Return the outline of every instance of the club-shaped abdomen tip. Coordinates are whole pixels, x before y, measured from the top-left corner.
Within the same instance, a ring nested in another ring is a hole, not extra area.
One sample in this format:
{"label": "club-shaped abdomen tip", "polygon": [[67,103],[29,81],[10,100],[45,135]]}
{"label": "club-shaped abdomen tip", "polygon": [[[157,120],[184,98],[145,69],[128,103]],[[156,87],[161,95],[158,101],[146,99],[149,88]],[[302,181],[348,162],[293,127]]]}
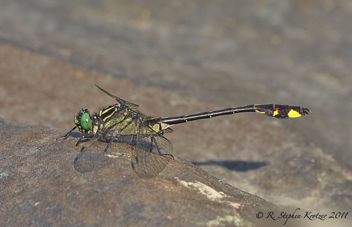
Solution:
{"label": "club-shaped abdomen tip", "polygon": [[292,106],[289,110],[287,114],[288,117],[291,118],[296,118],[300,117],[304,115],[308,115],[310,112],[311,111],[307,108],[296,106],[297,107]]}

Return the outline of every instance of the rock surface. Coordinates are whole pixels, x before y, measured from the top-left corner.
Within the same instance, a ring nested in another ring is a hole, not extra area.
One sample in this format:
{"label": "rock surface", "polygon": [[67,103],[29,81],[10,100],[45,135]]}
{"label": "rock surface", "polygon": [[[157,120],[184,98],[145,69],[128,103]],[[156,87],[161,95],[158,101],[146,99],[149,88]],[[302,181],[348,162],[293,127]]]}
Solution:
{"label": "rock surface", "polygon": [[123,157],[107,153],[104,161],[94,160],[101,163],[90,172],[83,174],[75,170],[73,162],[79,150],[75,145],[75,138],[70,138],[63,142],[56,142],[53,130],[40,127],[25,127],[1,122],[0,127],[1,170],[0,185],[1,211],[0,222],[6,226],[45,226],[57,224],[75,226],[95,225],[134,226],[192,226],[214,224],[229,225],[252,226],[257,212],[277,211],[276,206],[258,197],[242,191],[211,176],[199,168],[187,161],[179,159],[172,160],[166,168],[156,177],[149,179],[139,178],[132,170],[126,153]]}

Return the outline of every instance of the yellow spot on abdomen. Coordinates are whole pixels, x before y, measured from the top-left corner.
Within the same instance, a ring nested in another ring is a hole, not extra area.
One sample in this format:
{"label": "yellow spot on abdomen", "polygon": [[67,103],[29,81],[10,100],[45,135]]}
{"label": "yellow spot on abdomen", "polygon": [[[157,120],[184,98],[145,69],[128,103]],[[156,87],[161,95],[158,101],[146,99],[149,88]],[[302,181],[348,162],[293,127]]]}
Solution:
{"label": "yellow spot on abdomen", "polygon": [[277,116],[279,113],[278,109],[277,109],[273,112],[273,116]]}
{"label": "yellow spot on abdomen", "polygon": [[265,114],[265,111],[261,111],[256,109],[255,112],[256,112],[260,113]]}
{"label": "yellow spot on abdomen", "polygon": [[301,116],[301,114],[295,110],[291,109],[288,114],[288,117],[291,118],[296,118]]}

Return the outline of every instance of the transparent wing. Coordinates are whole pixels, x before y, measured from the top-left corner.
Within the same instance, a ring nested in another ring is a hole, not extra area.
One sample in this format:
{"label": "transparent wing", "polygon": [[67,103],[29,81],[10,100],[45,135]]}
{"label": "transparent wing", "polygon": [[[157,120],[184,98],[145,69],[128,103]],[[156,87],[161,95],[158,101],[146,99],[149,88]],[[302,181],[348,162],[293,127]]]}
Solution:
{"label": "transparent wing", "polygon": [[[81,151],[79,155],[75,158],[74,162],[74,166],[77,171],[81,173],[87,173],[109,164],[113,161],[111,155],[118,158],[125,155],[127,150],[129,146],[133,144],[133,136],[132,135],[128,136],[108,137],[97,137],[90,140],[82,143]],[[109,157],[106,155],[110,155]]]}
{"label": "transparent wing", "polygon": [[106,164],[108,164],[108,159],[104,154],[104,152],[103,152],[107,145],[107,143],[98,141],[97,139],[91,139],[90,141],[84,142],[82,146],[81,151],[74,161],[74,167],[77,171],[81,173],[85,173],[90,172],[99,168]]}
{"label": "transparent wing", "polygon": [[136,144],[133,150],[131,160],[132,167],[138,176],[144,178],[150,178],[155,176],[159,174],[166,166],[173,157],[172,154],[172,145],[170,141],[158,133],[152,134],[142,134],[146,131],[144,127],[149,127],[148,125],[141,122],[138,135],[137,136]]}
{"label": "transparent wing", "polygon": [[149,127],[147,123],[136,119],[131,122],[132,127],[127,127],[119,132],[115,131],[109,131],[100,136],[96,136],[82,143],[83,145],[80,153],[75,159],[74,166],[77,171],[83,173],[90,172],[98,168],[111,163],[112,159],[106,156],[106,154],[125,155],[127,149],[132,149],[131,164],[133,169],[139,177],[146,178],[150,178],[159,174],[166,166],[173,157],[172,154],[172,145],[170,141],[158,133],[151,134],[145,134],[146,131],[151,131],[151,129],[145,130]]}
{"label": "transparent wing", "polygon": [[95,84],[96,88],[97,87],[102,91],[108,95],[113,98],[121,104],[124,104],[128,106],[133,109],[137,109],[139,106],[139,105],[132,103],[128,101],[122,99],[114,95],[113,95],[100,87],[99,86]]}
{"label": "transparent wing", "polygon": [[83,144],[80,154],[76,158],[74,162],[74,166],[76,170],[82,173],[89,172],[111,162],[106,161],[109,159],[106,155],[112,153],[114,156],[119,155],[121,156],[126,154],[126,150],[131,146],[135,146],[136,144],[135,139],[136,141],[137,124],[136,120],[130,120],[126,127],[121,129],[116,129],[108,128],[103,131],[98,135],[96,135]]}

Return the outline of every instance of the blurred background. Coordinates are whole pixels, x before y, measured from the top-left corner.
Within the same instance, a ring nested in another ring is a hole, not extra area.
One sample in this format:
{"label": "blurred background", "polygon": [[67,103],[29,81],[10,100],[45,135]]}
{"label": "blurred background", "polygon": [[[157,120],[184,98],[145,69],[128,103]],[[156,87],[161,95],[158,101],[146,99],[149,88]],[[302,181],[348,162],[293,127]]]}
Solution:
{"label": "blurred background", "polygon": [[305,106],[312,111],[311,115],[296,119],[279,120],[251,113],[205,120],[174,126],[174,133],[166,135],[173,143],[175,156],[190,160],[214,176],[238,188],[261,197],[282,207],[323,208],[330,211],[334,208],[348,209],[352,208],[352,92],[352,63],[352,2],[347,0],[305,0],[287,1],[271,0],[257,1],[239,0],[205,1],[189,0],[185,1],[89,0],[0,0],[0,117],[7,122],[13,121],[26,125],[40,125],[60,129],[59,134],[73,128],[73,118],[82,107],[90,108],[91,113],[115,102],[95,88],[94,83],[122,98],[140,105],[139,111],[151,116],[175,116],[257,103],[274,103]]}

